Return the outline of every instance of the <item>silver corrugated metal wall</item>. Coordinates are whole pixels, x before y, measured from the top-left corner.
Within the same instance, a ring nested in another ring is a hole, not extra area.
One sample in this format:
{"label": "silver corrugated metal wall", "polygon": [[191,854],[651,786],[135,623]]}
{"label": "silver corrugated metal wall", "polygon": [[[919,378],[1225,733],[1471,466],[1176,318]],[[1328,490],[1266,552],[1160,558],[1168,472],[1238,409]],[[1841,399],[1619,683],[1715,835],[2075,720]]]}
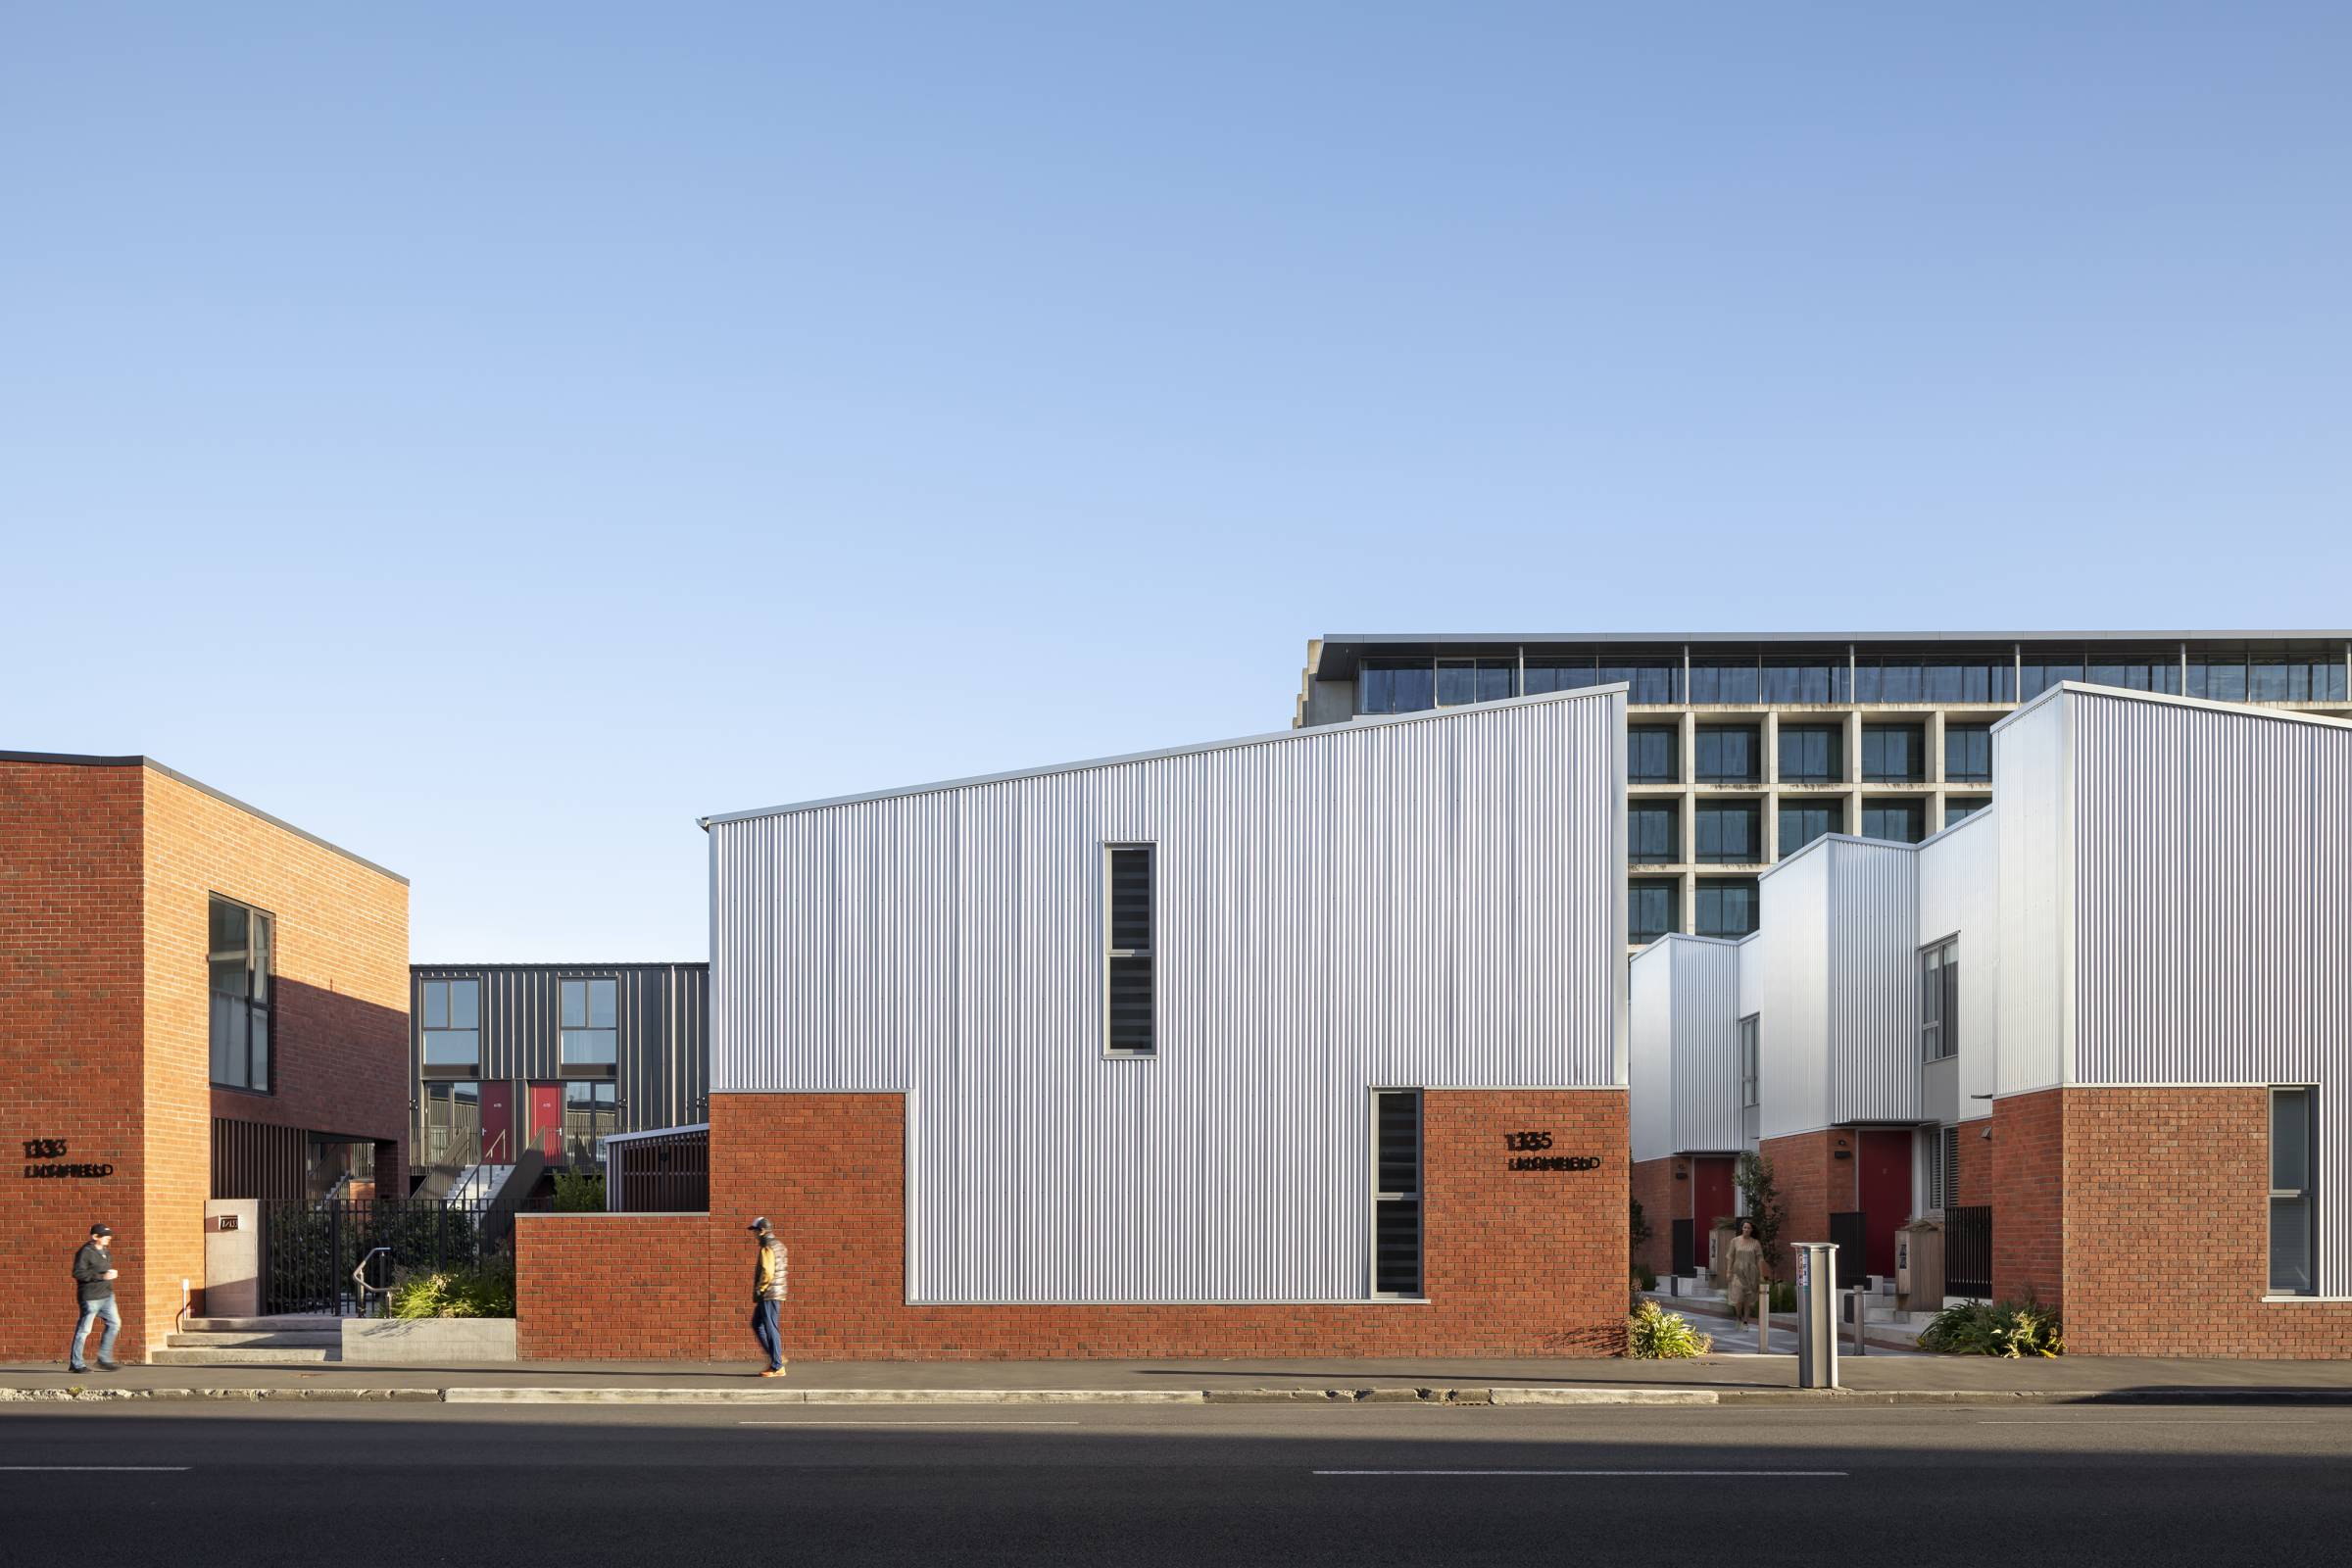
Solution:
{"label": "silver corrugated metal wall", "polygon": [[1833,1121],[1910,1121],[1919,1118],[1920,1050],[1917,1029],[1918,853],[1912,846],[1834,840],[1829,848],[1829,1042],[1830,1104]]}
{"label": "silver corrugated metal wall", "polygon": [[[1602,690],[1273,736],[1221,746],[713,821],[713,1091],[906,1089],[909,1096],[909,1294],[914,1300],[1043,1302],[1349,1300],[1369,1289],[1369,1087],[1615,1087],[1624,1085],[1623,691]],[[1118,841],[1156,844],[1157,1058],[1104,1059],[1102,846]]]}
{"label": "silver corrugated metal wall", "polygon": [[1674,1054],[1672,1129],[1676,1152],[1728,1152],[1742,1148],[1739,1037],[1740,954],[1737,944],[1700,938],[1678,940],[1673,972]]}
{"label": "silver corrugated metal wall", "polygon": [[1999,974],[1997,818],[1981,811],[1930,841],[1920,849],[1920,889],[1919,941],[1924,944],[1957,935],[1960,972],[1958,1086],[1957,1102],[1959,1120],[1981,1119],[1991,1115],[1990,1099],[1995,1090],[1994,1057]]}

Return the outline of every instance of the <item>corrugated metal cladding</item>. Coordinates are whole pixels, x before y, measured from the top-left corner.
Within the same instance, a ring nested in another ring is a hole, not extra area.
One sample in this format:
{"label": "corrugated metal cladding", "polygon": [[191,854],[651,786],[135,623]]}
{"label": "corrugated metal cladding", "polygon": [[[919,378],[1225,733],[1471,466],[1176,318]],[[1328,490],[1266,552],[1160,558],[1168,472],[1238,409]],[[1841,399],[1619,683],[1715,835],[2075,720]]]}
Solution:
{"label": "corrugated metal cladding", "polygon": [[560,982],[568,979],[616,978],[616,1096],[623,1102],[616,1118],[620,1130],[673,1126],[702,1120],[707,1112],[709,1047],[709,966],[701,962],[605,965],[415,965],[412,970],[412,1081],[420,1063],[423,1008],[416,987],[426,980],[470,979],[480,982],[480,1079],[560,1080],[562,1020]]}
{"label": "corrugated metal cladding", "polygon": [[1673,970],[1674,1057],[1672,1130],[1676,1152],[1729,1152],[1742,1148],[1740,1071],[1738,1027],[1740,1011],[1740,948],[1732,943],[1693,938],[1677,940]]}
{"label": "corrugated metal cladding", "polygon": [[1995,817],[1981,811],[1923,846],[1919,853],[1920,908],[1918,936],[1923,945],[1956,935],[1960,978],[1957,1107],[1960,1120],[1988,1117],[1994,1086],[1994,1039],[1997,1026],[1999,953],[1998,930],[1998,835]]}
{"label": "corrugated metal cladding", "polygon": [[2058,692],[1994,725],[1995,775],[1999,782],[1992,808],[1997,836],[1999,986],[1995,1050],[1997,1094],[2007,1095],[2052,1087],[2066,1081],[2070,1031],[2073,924],[2064,914],[2073,898],[2067,849],[2073,821],[2066,787],[2069,775],[2066,696]]}
{"label": "corrugated metal cladding", "polygon": [[1907,1121],[1919,1118],[1920,1052],[1917,1029],[1918,851],[1910,846],[1836,840],[1829,845],[1829,1045],[1830,1103],[1833,1121]]}
{"label": "corrugated metal cladding", "polygon": [[[1603,690],[1261,738],[1219,747],[713,821],[714,1091],[904,1089],[909,1094],[909,1297],[924,1303],[1361,1300],[1370,1277],[1370,1088],[1623,1086],[1623,692]],[[1157,1057],[1104,1059],[1104,845],[1156,845]]]}
{"label": "corrugated metal cladding", "polygon": [[1654,941],[1633,956],[1629,965],[1629,1116],[1632,1159],[1639,1161],[1665,1157],[1678,1152],[1673,1131],[1673,1033],[1678,1020],[1673,1002],[1674,936]]}
{"label": "corrugated metal cladding", "polygon": [[2089,1084],[2316,1084],[2319,1095],[2320,1294],[2352,1294],[2352,729],[2244,712],[2067,692],[2073,726],[2076,992],[2075,1081]]}
{"label": "corrugated metal cladding", "polygon": [[1760,1100],[1757,1136],[1764,1140],[1819,1129],[1831,1121],[1827,1064],[1829,960],[1827,911],[1830,842],[1818,840],[1760,878],[1759,926],[1743,952],[1741,1013],[1759,1014]]}

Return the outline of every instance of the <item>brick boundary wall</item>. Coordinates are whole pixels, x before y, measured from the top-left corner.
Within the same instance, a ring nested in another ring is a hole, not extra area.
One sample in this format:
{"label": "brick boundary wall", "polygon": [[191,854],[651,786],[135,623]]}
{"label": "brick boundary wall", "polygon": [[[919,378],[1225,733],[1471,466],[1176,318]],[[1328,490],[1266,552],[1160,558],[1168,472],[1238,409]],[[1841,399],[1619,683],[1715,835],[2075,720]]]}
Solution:
{"label": "brick boundary wall", "polygon": [[2064,1318],[2069,1353],[2310,1359],[2352,1357],[2352,1301],[2268,1301],[2269,1095],[2261,1088],[2186,1089],[2100,1088],[2050,1092],[2062,1100]]}
{"label": "brick boundary wall", "polygon": [[[1648,1265],[1661,1279],[1669,1273],[1672,1259],[1672,1224],[1678,1216],[1674,1211],[1675,1189],[1679,1186],[1688,1191],[1690,1183],[1675,1183],[1672,1172],[1678,1161],[1672,1156],[1635,1162],[1630,1167],[1630,1197],[1640,1202],[1651,1231],[1651,1240],[1633,1249],[1632,1260]],[[1697,1245],[1703,1249],[1703,1238]]]}
{"label": "brick boundary wall", "polygon": [[2065,1306],[2062,1226],[2063,1189],[2063,1091],[2050,1090],[1995,1099],[1991,1144],[1993,1270],[1992,1287],[1995,1299],[2034,1299],[2063,1310]]}
{"label": "brick boundary wall", "polygon": [[1987,1117],[1962,1121],[1958,1125],[1958,1163],[1957,1190],[1953,1200],[1958,1207],[1989,1206],[1995,1202],[1992,1143],[1982,1135],[1992,1125]]}
{"label": "brick boundary wall", "polygon": [[[1429,1091],[1424,1096],[1425,1282],[1430,1301],[1279,1305],[1156,1305],[914,1306],[905,1301],[905,1102],[902,1094],[720,1094],[710,1097],[712,1211],[707,1216],[522,1215],[518,1227],[518,1344],[525,1359],[688,1359],[750,1362],[751,1243],[742,1228],[753,1214],[768,1214],[789,1246],[791,1296],[781,1316],[789,1354],[816,1359],[1004,1359],[1170,1356],[1479,1355],[1607,1356],[1623,1352],[1627,1301],[1627,1097],[1623,1091]],[[1600,1154],[1602,1167],[1589,1172],[1509,1172],[1502,1134],[1533,1127],[1552,1129],[1558,1150]]]}
{"label": "brick boundary wall", "polygon": [[[1760,1141],[1758,1153],[1772,1164],[1775,1184],[1786,1213],[1775,1269],[1777,1277],[1793,1278],[1794,1257],[1789,1243],[1829,1241],[1829,1214],[1835,1209],[1851,1206],[1854,1159],[1833,1160],[1836,1140],[1844,1139],[1850,1152],[1856,1140],[1850,1130],[1827,1129]],[[1841,1196],[1836,1190],[1839,1180],[1845,1185]]]}

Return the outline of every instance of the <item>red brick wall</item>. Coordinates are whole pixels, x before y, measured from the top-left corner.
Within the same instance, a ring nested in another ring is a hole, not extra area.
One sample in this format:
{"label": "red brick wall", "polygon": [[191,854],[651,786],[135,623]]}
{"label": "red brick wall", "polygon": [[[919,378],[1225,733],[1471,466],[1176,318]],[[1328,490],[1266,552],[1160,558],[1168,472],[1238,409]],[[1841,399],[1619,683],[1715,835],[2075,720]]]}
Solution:
{"label": "red brick wall", "polygon": [[[73,1325],[72,1257],[95,1220],[117,1227],[118,1297],[125,1321],[119,1354],[138,1354],[148,1327],[143,1287],[148,1242],[141,1223],[142,1131],[140,1094],[142,1012],[140,865],[142,770],[0,761],[0,1126],[5,1128],[0,1169],[0,1354],[14,1360],[61,1362]],[[67,1162],[113,1165],[113,1174],[97,1179],[27,1179],[23,1140],[65,1139]]]}
{"label": "red brick wall", "polygon": [[2064,1309],[2063,1250],[2063,1091],[2051,1090],[1997,1099],[1993,1102],[1991,1152],[1993,1202],[1993,1294],[1997,1299],[2033,1299]]}
{"label": "red brick wall", "polygon": [[1630,1169],[1631,1196],[1640,1201],[1652,1236],[1648,1242],[1633,1249],[1634,1261],[1645,1263],[1661,1278],[1669,1272],[1672,1256],[1672,1230],[1678,1187],[1687,1196],[1689,1182],[1676,1183],[1672,1176],[1678,1160],[1671,1157],[1635,1162]]}
{"label": "red brick wall", "polygon": [[1773,1260],[1776,1268],[1788,1269],[1794,1261],[1785,1249],[1790,1243],[1830,1240],[1829,1213],[1854,1208],[1857,1159],[1835,1157],[1838,1150],[1853,1154],[1856,1145],[1855,1135],[1849,1130],[1832,1129],[1764,1140],[1759,1144],[1759,1154],[1772,1163],[1775,1183],[1788,1216],[1780,1235],[1781,1254]]}
{"label": "red brick wall", "polygon": [[2065,1329],[2070,1353],[2333,1359],[2352,1356],[2352,1301],[2264,1302],[2268,1276],[2269,1106],[2267,1090],[2255,1089],[2081,1089],[2051,1092],[2063,1104]]}
{"label": "red brick wall", "polygon": [[1958,1167],[1957,1190],[1952,1201],[1963,1207],[1987,1206],[1995,1201],[1991,1142],[1983,1136],[1989,1126],[1988,1119],[1962,1121],[1958,1128]]}
{"label": "red brick wall", "polygon": [[[751,1360],[749,1218],[769,1215],[790,1248],[791,1298],[782,1315],[789,1353],[809,1358],[966,1359],[1182,1355],[1604,1355],[1622,1352],[1627,1296],[1627,1123],[1623,1092],[1429,1092],[1424,1098],[1425,1282],[1430,1301],[1294,1306],[909,1306],[905,1299],[905,1102],[899,1095],[713,1095],[711,1102],[712,1213],[707,1218],[523,1219],[518,1339],[526,1358],[695,1357],[698,1302],[712,1359]],[[1561,1151],[1600,1153],[1604,1165],[1592,1172],[1509,1172],[1503,1133],[1548,1127]],[[699,1272],[701,1280],[649,1295],[643,1284]]]}

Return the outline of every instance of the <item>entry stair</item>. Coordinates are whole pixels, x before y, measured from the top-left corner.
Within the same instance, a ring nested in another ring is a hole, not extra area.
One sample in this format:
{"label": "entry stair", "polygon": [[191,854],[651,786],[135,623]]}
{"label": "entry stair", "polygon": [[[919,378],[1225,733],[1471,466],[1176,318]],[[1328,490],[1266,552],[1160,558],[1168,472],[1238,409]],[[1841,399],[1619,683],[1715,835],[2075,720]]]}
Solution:
{"label": "entry stair", "polygon": [[326,1314],[249,1317],[188,1318],[180,1329],[167,1335],[165,1347],[149,1352],[149,1363],[161,1365],[280,1365],[339,1362],[342,1319]]}

